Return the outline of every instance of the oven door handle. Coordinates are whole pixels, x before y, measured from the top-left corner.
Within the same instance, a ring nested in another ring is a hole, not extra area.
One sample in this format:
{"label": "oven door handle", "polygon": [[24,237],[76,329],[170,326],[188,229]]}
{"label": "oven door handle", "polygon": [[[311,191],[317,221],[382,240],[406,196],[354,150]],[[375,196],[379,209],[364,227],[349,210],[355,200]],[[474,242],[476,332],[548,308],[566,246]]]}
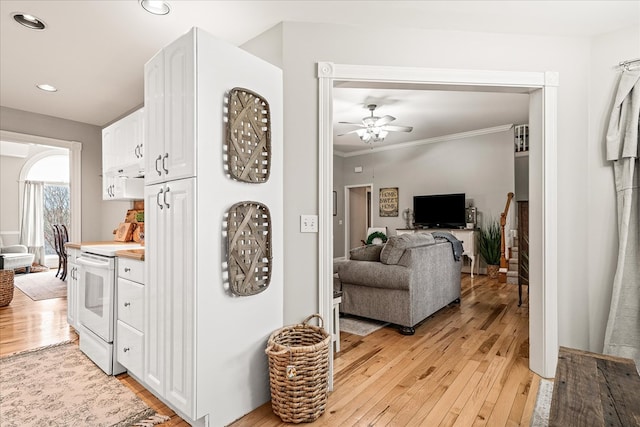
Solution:
{"label": "oven door handle", "polygon": [[82,265],[98,267],[104,267],[109,265],[109,261],[96,261],[86,258],[81,257],[77,258],[77,263]]}

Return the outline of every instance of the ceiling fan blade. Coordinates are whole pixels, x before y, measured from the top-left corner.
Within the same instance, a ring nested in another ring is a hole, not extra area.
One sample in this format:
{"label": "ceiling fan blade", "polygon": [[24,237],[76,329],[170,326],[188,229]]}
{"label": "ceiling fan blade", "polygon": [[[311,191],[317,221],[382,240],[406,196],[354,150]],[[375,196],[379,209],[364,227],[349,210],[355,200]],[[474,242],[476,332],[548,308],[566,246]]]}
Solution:
{"label": "ceiling fan blade", "polygon": [[365,126],[361,123],[359,123],[349,122],[341,121],[337,123],[342,124],[353,125],[363,127]]}
{"label": "ceiling fan blade", "polygon": [[339,136],[343,136],[354,133],[358,133],[359,136],[361,131],[362,133],[363,131],[363,129],[357,129],[344,133],[336,135]]}
{"label": "ceiling fan blade", "polygon": [[412,132],[413,127],[409,126],[402,126],[390,125],[387,125],[383,126],[383,130],[390,131],[408,132]]}
{"label": "ceiling fan blade", "polygon": [[385,115],[377,120],[374,125],[374,126],[379,127],[383,126],[395,120],[396,120],[396,118],[392,116],[388,115]]}

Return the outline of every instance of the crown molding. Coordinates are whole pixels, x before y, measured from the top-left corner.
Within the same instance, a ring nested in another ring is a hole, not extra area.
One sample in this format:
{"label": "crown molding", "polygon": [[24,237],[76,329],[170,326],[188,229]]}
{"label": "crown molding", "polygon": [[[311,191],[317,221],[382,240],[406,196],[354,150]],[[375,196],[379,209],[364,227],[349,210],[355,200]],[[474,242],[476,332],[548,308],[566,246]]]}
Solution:
{"label": "crown molding", "polygon": [[365,149],[352,152],[345,152],[334,150],[334,155],[345,158],[378,152],[387,151],[442,142],[467,138],[501,132],[507,131],[513,128],[514,124],[507,124],[499,126],[452,134],[436,137],[402,143]]}

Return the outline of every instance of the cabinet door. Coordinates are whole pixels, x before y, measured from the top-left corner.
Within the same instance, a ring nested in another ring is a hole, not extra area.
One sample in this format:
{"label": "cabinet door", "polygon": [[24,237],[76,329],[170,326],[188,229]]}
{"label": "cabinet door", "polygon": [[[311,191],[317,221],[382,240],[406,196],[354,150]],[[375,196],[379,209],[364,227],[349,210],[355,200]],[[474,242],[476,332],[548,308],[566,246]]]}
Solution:
{"label": "cabinet door", "polygon": [[178,409],[191,417],[195,417],[194,388],[194,379],[195,293],[195,178],[166,183],[163,194],[167,197],[164,211],[165,219],[164,232],[166,236],[165,244],[162,248],[165,252],[165,285],[167,301],[166,308],[167,328],[165,338],[166,362],[166,399]]}
{"label": "cabinet door", "polygon": [[145,95],[144,119],[144,143],[145,183],[148,184],[162,182],[163,179],[161,165],[162,156],[165,152],[164,147],[164,55],[162,50],[145,65],[144,91]]}
{"label": "cabinet door", "polygon": [[75,329],[78,329],[77,323],[78,305],[78,295],[77,264],[68,262],[67,267],[68,272],[67,281],[67,323]]}
{"label": "cabinet door", "polygon": [[166,181],[195,176],[195,59],[194,55],[195,45],[192,31],[164,49],[164,113],[165,117],[164,140],[165,150],[162,154],[162,172]]}
{"label": "cabinet door", "polygon": [[164,395],[165,326],[168,321],[165,306],[165,254],[164,250],[167,246],[166,236],[163,230],[164,218],[164,204],[162,206],[163,186],[159,184],[145,187],[145,276],[146,280],[144,288],[144,339],[145,343],[144,380],[146,386],[162,396]]}

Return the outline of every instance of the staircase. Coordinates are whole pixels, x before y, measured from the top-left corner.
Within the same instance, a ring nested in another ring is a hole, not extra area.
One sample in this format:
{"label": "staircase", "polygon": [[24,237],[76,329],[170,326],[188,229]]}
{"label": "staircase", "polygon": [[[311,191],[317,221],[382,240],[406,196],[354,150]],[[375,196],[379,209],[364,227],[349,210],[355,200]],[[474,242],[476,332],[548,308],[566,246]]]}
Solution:
{"label": "staircase", "polygon": [[518,258],[518,237],[512,237],[513,241],[510,250],[510,255],[508,261],[507,282],[509,284],[518,284],[519,279]]}

